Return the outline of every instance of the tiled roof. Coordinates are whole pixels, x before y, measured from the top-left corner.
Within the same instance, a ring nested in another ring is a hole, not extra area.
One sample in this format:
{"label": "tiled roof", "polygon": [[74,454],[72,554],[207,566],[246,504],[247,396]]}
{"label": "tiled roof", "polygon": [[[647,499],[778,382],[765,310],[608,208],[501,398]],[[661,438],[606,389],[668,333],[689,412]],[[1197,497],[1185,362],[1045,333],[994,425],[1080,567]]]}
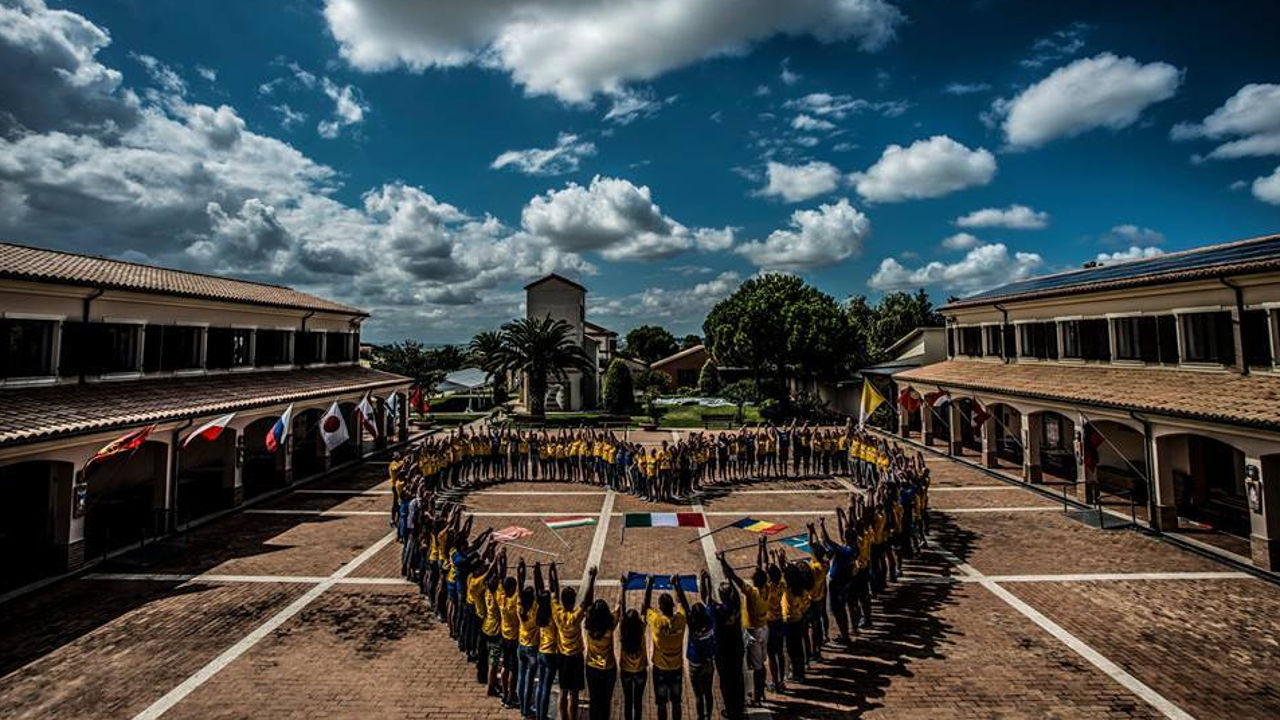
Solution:
{"label": "tiled roof", "polygon": [[1077,366],[1054,364],[1001,364],[970,360],[948,360],[897,374],[894,380],[924,385],[994,392],[1009,395],[1152,413],[1233,424],[1280,429],[1280,377],[1264,374],[1241,375],[1233,372],[1121,367],[1096,365]]}
{"label": "tiled roof", "polygon": [[1233,242],[1200,247],[1122,263],[1108,264],[1019,280],[951,302],[943,309],[954,309],[1005,302],[1119,289],[1280,270],[1280,235],[1270,235]]}
{"label": "tiled roof", "polygon": [[0,447],[116,428],[221,414],[283,403],[380,388],[410,382],[405,377],[358,366],[223,374],[207,376],[31,387],[0,391],[0,403],[5,409],[0,415]]}
{"label": "tiled roof", "polygon": [[85,255],[0,242],[0,277],[41,282],[56,282],[84,286],[201,298],[205,299],[308,310],[325,311],[356,315],[368,315],[364,311],[282,286],[259,283]]}

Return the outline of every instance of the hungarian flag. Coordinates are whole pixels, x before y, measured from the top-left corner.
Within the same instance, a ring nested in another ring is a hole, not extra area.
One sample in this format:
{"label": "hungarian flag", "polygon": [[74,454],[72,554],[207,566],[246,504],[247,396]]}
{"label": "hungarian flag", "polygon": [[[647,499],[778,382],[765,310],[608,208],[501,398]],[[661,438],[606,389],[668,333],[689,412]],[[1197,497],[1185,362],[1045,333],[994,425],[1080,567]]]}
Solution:
{"label": "hungarian flag", "polygon": [[376,417],[376,412],[370,401],[370,396],[368,392],[356,408],[356,416],[358,421],[367,433],[376,438],[378,435]]}
{"label": "hungarian flag", "polygon": [[534,533],[530,529],[519,526],[510,526],[500,530],[494,531],[491,536],[494,540],[501,542],[511,542],[522,538],[531,536]]}
{"label": "hungarian flag", "polygon": [[290,404],[285,411],[272,427],[266,436],[265,441],[266,448],[269,452],[273,452],[282,447],[290,431],[292,420],[293,404]]}
{"label": "hungarian flag", "polygon": [[557,530],[575,527],[588,526],[597,524],[597,518],[590,516],[566,516],[562,517],[555,517],[543,518],[542,521],[545,526],[553,530]]}
{"label": "hungarian flag", "polygon": [[350,438],[343,416],[336,400],[321,419],[320,424],[321,435],[326,447],[330,451],[344,443]]}
{"label": "hungarian flag", "polygon": [[[623,590],[643,590],[647,588],[648,580],[650,576],[654,577],[654,590],[674,590],[670,575],[629,572],[624,583]],[[682,589],[686,592],[698,592],[697,579],[696,575],[676,575]]]}
{"label": "hungarian flag", "polygon": [[1104,441],[1103,437],[1094,427],[1092,423],[1085,423],[1083,430],[1083,445],[1082,450],[1083,458],[1083,462],[1087,470],[1093,471],[1097,466],[1099,461],[1099,456],[1098,449]]}
{"label": "hungarian flag", "polygon": [[116,440],[109,443],[97,451],[86,463],[86,468],[93,463],[124,453],[135,451],[144,443],[156,428],[157,424],[152,425],[133,431]]}
{"label": "hungarian flag", "polygon": [[915,413],[919,408],[920,402],[917,396],[908,388],[903,388],[898,395],[898,404],[908,413]]}
{"label": "hungarian flag", "polygon": [[750,517],[745,517],[731,524],[732,527],[752,532],[768,535],[773,535],[785,530],[787,526],[780,524],[767,521],[758,520]]}
{"label": "hungarian flag", "polygon": [[705,527],[704,516],[700,513],[625,513],[624,518],[624,526],[628,528],[661,527],[688,527],[701,528]]}
{"label": "hungarian flag", "polygon": [[231,413],[212,420],[199,427],[184,438],[181,443],[181,448],[186,448],[189,443],[198,438],[208,441],[214,441],[220,436],[223,430],[227,427],[234,417],[236,413]]}

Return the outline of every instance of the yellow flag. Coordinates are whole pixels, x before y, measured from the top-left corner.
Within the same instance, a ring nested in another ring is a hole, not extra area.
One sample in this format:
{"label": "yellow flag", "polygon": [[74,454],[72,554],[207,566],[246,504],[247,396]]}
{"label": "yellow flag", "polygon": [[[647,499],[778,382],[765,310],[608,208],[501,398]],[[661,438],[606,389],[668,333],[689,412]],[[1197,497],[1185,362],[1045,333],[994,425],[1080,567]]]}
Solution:
{"label": "yellow flag", "polygon": [[869,380],[864,379],[864,383],[860,401],[859,414],[859,426],[865,426],[866,421],[879,406],[885,402],[885,398],[874,388]]}

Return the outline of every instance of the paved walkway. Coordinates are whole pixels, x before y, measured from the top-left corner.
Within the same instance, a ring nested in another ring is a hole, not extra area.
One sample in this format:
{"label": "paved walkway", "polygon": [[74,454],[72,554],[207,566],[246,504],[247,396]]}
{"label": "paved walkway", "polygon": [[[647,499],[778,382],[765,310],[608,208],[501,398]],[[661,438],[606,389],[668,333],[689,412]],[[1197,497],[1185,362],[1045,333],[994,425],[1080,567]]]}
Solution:
{"label": "paved walkway", "polygon": [[[12,718],[83,717],[108,718],[517,717],[485,696],[443,631],[422,611],[414,589],[398,579],[398,548],[387,533],[385,466],[372,465],[330,478],[117,560],[0,606],[0,707]],[[910,564],[909,577],[875,602],[876,625],[849,651],[829,650],[805,683],[773,701],[762,716],[926,718],[975,717],[1196,717],[1268,718],[1280,716],[1280,588],[1133,532],[1095,530],[1066,518],[1052,502],[944,458],[933,458],[934,548]],[[535,533],[521,543],[559,553],[563,578],[580,578],[591,563],[600,565],[601,595],[616,598],[617,577],[624,571],[697,571],[715,550],[751,543],[755,536],[733,528],[699,543],[689,528],[620,529],[621,512],[677,509],[581,486],[513,482],[469,494],[480,526],[526,525]],[[800,527],[842,502],[848,484],[836,479],[761,483],[706,497],[700,507],[713,527],[748,514]],[[596,514],[599,525],[562,531],[567,548],[537,522],[538,515]],[[750,549],[729,553],[735,566],[752,563]],[[693,718],[692,697],[686,696],[685,713]]]}

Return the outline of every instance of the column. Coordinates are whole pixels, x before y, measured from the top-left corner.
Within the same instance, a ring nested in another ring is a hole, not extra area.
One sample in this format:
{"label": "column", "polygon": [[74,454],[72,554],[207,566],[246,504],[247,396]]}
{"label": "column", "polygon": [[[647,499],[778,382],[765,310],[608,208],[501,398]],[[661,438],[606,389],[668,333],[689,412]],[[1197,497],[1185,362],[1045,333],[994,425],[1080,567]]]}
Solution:
{"label": "column", "polygon": [[409,436],[408,431],[408,413],[409,411],[407,390],[406,393],[402,393],[397,404],[398,410],[398,420],[399,438],[400,442],[407,442]]}
{"label": "column", "polygon": [[51,475],[55,526],[53,539],[55,544],[61,551],[61,569],[69,571],[80,568],[84,562],[85,547],[83,514],[77,515],[75,487],[77,482],[81,480],[82,461],[74,464],[51,464]]}
{"label": "column", "polygon": [[1249,505],[1251,531],[1250,535],[1251,553],[1254,565],[1272,571],[1280,570],[1280,456],[1273,455],[1262,459],[1246,458],[1245,476],[1247,501]]}
{"label": "column", "polygon": [[898,435],[904,438],[909,437],[910,413],[902,403],[898,402],[897,408],[898,430]]}
{"label": "column", "polygon": [[922,441],[924,445],[929,446],[933,445],[934,433],[934,417],[933,410],[926,399],[922,399],[920,408],[922,429]]}
{"label": "column", "polygon": [[375,448],[379,450],[385,449],[389,442],[389,438],[387,430],[387,409],[385,399],[377,398],[374,403],[376,419],[376,425],[378,429],[378,433],[375,437]]}
{"label": "column", "polygon": [[963,455],[963,423],[967,422],[960,409],[958,401],[954,400],[947,405],[947,411],[949,414],[949,439],[948,450],[951,455],[955,456],[959,456]]}
{"label": "column", "polygon": [[1149,471],[1153,480],[1154,497],[1151,502],[1152,508],[1150,523],[1155,529],[1168,532],[1177,530],[1178,526],[1174,472],[1176,463],[1180,461],[1186,466],[1187,445],[1185,436],[1176,436],[1160,441],[1153,437],[1150,441],[1153,445],[1150,454],[1156,466]]}
{"label": "column", "polygon": [[993,410],[991,415],[986,418],[981,427],[982,461],[985,467],[992,468],[998,468],[997,425]]}
{"label": "column", "polygon": [[1075,432],[1074,447],[1077,469],[1076,484],[1074,491],[1076,497],[1090,504],[1097,502],[1097,468],[1088,468],[1085,461],[1085,444],[1087,440],[1085,433],[1085,428],[1088,421],[1083,415],[1078,415],[1075,422]]}
{"label": "column", "polygon": [[242,429],[237,434],[235,446],[233,451],[232,474],[232,495],[231,502],[233,507],[242,505],[244,500],[243,473],[243,468],[245,456],[245,440]]}
{"label": "column", "polygon": [[1022,428],[1023,462],[1022,472],[1024,481],[1031,483],[1037,483],[1042,481],[1042,470],[1040,464],[1040,442],[1042,431],[1043,415],[1038,413],[1024,416]]}
{"label": "column", "polygon": [[294,438],[290,428],[283,449],[284,453],[283,485],[291,484],[293,477],[293,448]]}

